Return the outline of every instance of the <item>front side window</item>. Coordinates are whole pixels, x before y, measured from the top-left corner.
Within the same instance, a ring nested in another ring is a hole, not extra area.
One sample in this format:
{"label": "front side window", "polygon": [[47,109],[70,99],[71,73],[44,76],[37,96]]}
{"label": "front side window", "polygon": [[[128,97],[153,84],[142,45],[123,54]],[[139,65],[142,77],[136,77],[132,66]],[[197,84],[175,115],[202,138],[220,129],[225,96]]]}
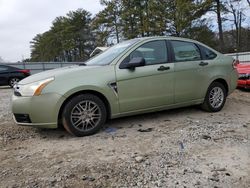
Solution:
{"label": "front side window", "polygon": [[171,41],[172,46],[173,48],[174,54],[174,58],[175,62],[192,61],[201,60],[201,56],[200,51],[196,45],[194,43],[181,41]]}
{"label": "front side window", "polygon": [[142,45],[134,51],[129,55],[129,60],[130,60],[137,57],[141,57],[145,59],[146,66],[147,65],[158,64],[165,63],[168,61],[167,52],[166,42],[162,40],[160,42],[160,40],[158,41],[154,41],[146,43]]}

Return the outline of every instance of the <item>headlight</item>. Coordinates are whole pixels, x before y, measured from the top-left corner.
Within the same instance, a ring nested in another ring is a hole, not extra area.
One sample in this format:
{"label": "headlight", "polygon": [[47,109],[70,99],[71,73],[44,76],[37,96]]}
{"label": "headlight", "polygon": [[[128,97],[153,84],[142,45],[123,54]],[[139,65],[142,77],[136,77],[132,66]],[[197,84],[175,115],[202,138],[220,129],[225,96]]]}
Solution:
{"label": "headlight", "polygon": [[42,91],[46,86],[47,85],[54,80],[54,77],[50,77],[52,78],[49,78],[35,82],[27,84],[21,85],[23,84],[18,84],[14,86],[14,91],[15,93],[19,93],[19,95],[24,96],[36,96],[40,95]]}

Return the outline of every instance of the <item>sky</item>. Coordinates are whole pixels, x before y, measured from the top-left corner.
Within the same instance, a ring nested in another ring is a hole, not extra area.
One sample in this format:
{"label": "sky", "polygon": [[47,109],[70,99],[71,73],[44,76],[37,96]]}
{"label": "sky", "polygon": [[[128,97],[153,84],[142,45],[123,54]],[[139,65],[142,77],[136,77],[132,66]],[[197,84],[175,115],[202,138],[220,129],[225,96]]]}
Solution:
{"label": "sky", "polygon": [[0,57],[8,62],[16,62],[30,57],[30,42],[37,34],[42,33],[50,29],[53,20],[57,17],[66,15],[69,11],[76,10],[79,8],[82,8],[92,13],[92,16],[104,8],[100,5],[99,0],[0,0]]}
{"label": "sky", "polygon": [[[98,0],[0,0],[0,59],[3,59],[8,62],[17,62],[30,57],[30,41],[38,34],[44,33],[50,29],[52,22],[56,17],[61,16],[65,16],[69,11],[76,10],[79,8],[82,8],[90,12],[94,15],[103,9]],[[250,25],[250,8],[247,4],[246,0],[241,3],[241,7],[246,8],[245,14],[246,18],[243,25],[245,24]],[[216,14],[210,14],[205,17],[210,18],[211,22],[210,22],[213,30],[217,30],[216,18]],[[224,22],[224,29],[232,29],[232,23]]]}

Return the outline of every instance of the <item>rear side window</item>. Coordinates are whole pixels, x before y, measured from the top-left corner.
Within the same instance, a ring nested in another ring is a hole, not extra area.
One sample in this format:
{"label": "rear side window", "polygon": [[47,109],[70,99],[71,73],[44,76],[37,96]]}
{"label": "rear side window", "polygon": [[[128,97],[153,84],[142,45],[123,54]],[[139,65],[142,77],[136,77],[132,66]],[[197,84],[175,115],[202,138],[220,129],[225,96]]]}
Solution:
{"label": "rear side window", "polygon": [[193,43],[189,42],[179,41],[171,41],[171,42],[173,48],[174,56],[174,60],[175,62],[192,61],[201,60],[201,56],[199,48]]}
{"label": "rear side window", "polygon": [[166,43],[164,40],[160,40],[158,41],[154,41],[146,43],[142,45],[130,54],[129,57],[130,61],[133,58],[139,57],[143,57],[145,59],[146,65],[159,64],[168,62],[167,51]]}
{"label": "rear side window", "polygon": [[203,46],[200,46],[201,49],[203,53],[203,59],[208,60],[209,60],[213,59],[217,57],[217,54],[215,53],[211,50]]}

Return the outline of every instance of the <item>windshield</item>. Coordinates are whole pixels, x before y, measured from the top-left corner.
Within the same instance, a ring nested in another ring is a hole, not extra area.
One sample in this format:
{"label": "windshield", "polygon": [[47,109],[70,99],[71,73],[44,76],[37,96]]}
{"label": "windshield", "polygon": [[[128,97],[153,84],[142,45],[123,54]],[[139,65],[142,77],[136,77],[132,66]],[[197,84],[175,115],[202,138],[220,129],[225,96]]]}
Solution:
{"label": "windshield", "polygon": [[92,58],[86,62],[84,63],[87,65],[107,65],[109,64],[117,57],[123,52],[131,46],[138,41],[140,40],[138,39],[133,39],[115,45],[111,47],[105,51],[98,55]]}

